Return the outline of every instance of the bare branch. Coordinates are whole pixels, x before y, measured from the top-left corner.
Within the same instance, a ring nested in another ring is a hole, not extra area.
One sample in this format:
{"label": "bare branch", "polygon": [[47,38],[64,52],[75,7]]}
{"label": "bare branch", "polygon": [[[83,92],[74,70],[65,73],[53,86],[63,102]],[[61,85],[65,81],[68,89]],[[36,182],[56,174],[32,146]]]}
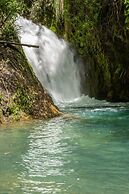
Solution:
{"label": "bare branch", "polygon": [[25,46],[30,47],[39,48],[39,46],[38,45],[24,44],[13,42],[4,41],[0,41],[0,44],[8,44],[21,46]]}

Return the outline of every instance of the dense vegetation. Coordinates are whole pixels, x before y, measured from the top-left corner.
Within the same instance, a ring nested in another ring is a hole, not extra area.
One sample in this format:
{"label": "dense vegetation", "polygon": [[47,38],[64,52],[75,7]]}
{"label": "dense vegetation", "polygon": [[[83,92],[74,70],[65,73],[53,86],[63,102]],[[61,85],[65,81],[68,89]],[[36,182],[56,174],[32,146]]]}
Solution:
{"label": "dense vegetation", "polygon": [[128,53],[129,51],[129,34],[128,30],[129,26],[129,1],[119,0],[93,0],[91,1],[87,0],[83,1],[79,0],[73,1],[66,1],[67,12],[64,17],[66,20],[67,26],[65,27],[68,39],[75,47],[80,55],[83,57],[87,74],[86,77],[86,84],[87,92],[90,96],[94,96],[100,99],[107,99],[113,101],[128,101],[129,99],[129,61]]}
{"label": "dense vegetation", "polygon": [[44,1],[36,0],[32,3],[32,7],[30,13],[30,18],[47,26],[53,30],[60,36],[66,38],[77,51],[82,58],[84,62],[85,66],[85,81],[84,85],[85,89],[85,93],[100,99],[106,99],[112,101],[129,101],[129,67],[128,69],[129,59],[128,55],[129,49],[129,0],[84,0],[86,1],[78,0],[73,1],[65,0],[58,0],[54,1],[46,0]]}

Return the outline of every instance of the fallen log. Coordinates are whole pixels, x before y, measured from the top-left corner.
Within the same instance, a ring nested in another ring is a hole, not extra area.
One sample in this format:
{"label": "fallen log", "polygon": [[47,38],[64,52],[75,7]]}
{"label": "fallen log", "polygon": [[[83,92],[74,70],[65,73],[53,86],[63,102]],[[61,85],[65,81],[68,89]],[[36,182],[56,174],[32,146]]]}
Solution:
{"label": "fallen log", "polygon": [[0,44],[8,44],[21,46],[25,46],[30,47],[39,48],[39,46],[38,45],[24,44],[14,42],[4,41],[0,41]]}

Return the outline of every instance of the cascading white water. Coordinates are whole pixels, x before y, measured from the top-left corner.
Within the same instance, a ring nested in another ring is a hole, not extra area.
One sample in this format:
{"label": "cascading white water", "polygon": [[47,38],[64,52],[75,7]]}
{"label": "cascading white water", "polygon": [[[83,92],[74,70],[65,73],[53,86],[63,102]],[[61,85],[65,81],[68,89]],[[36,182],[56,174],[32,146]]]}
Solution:
{"label": "cascading white water", "polygon": [[55,101],[59,102],[68,101],[72,101],[72,100],[81,96],[80,87],[80,77],[79,73],[78,64],[75,60],[74,52],[70,49],[68,45],[64,40],[60,39],[50,30],[43,26],[40,26],[35,24],[28,20],[23,18],[24,17],[18,17],[15,23],[18,30],[19,40],[20,38],[21,43],[34,45],[38,45],[39,47],[40,48],[27,47],[23,47],[24,51],[29,62],[32,66],[35,73],[38,78],[43,86],[44,87],[45,87],[52,96]]}

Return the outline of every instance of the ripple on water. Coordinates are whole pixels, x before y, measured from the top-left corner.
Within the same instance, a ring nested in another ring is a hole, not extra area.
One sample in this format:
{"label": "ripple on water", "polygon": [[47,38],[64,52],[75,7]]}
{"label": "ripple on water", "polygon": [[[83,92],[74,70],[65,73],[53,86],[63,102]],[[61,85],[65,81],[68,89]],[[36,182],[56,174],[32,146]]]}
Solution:
{"label": "ripple on water", "polygon": [[66,119],[61,117],[50,120],[44,122],[40,121],[34,124],[21,127],[23,129],[14,129],[9,132],[9,130],[1,131],[0,136],[0,192],[5,193],[17,193],[34,194],[39,193],[48,194],[53,193],[58,194],[74,194],[72,193],[80,194],[128,194],[129,188],[129,167],[128,163],[129,159],[129,128],[128,115],[129,111],[125,109],[114,111],[110,109],[102,110],[94,110],[81,108],[76,110],[71,109],[71,113],[78,115],[78,118]]}

